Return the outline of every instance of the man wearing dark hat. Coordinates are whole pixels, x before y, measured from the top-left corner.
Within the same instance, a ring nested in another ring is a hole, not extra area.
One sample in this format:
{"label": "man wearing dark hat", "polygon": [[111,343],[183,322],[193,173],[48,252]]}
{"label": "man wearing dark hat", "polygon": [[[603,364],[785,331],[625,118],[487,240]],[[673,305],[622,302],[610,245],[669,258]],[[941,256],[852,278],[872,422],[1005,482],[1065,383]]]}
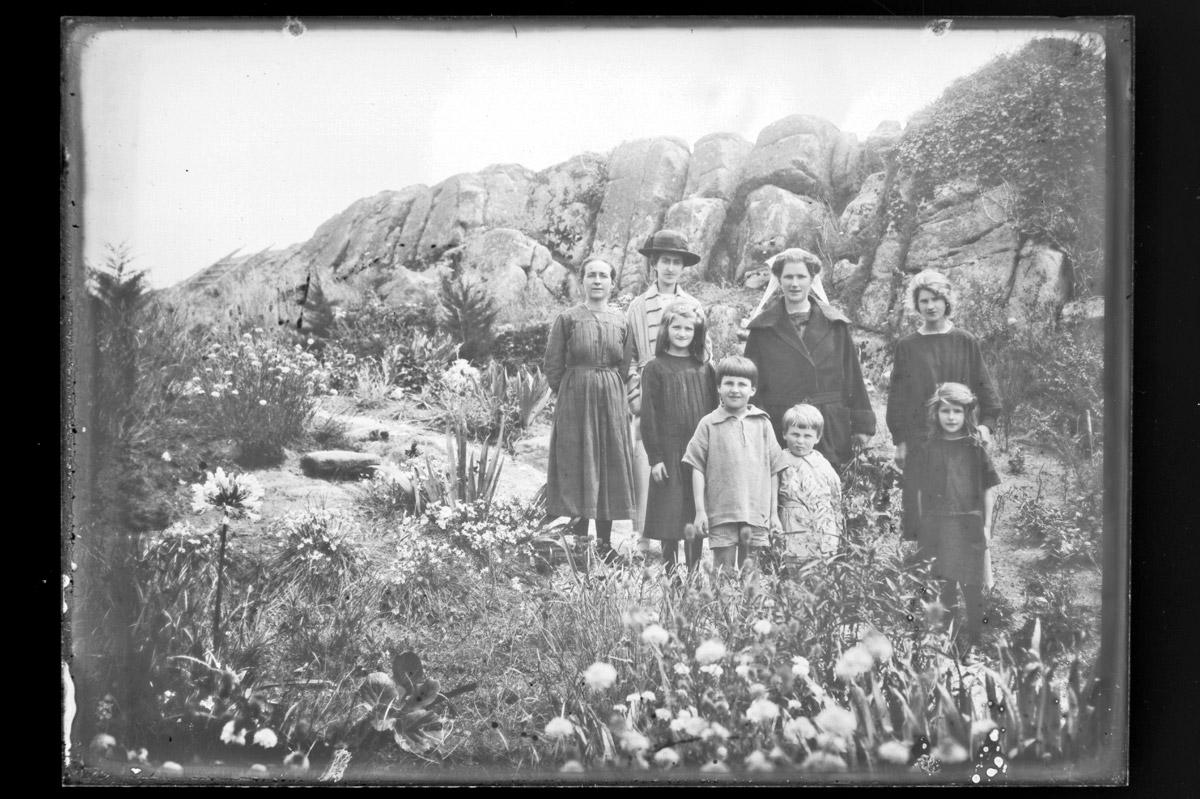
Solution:
{"label": "man wearing dark hat", "polygon": [[[633,332],[633,355],[628,390],[628,399],[632,416],[632,433],[634,444],[634,473],[638,515],[634,521],[634,528],[639,537],[639,547],[644,553],[648,548],[648,540],[642,537],[650,475],[650,467],[640,433],[641,369],[653,359],[663,311],[670,302],[678,299],[696,300],[679,287],[679,280],[685,267],[694,265],[701,260],[701,256],[689,250],[686,238],[678,231],[663,229],[650,236],[638,251],[647,257],[648,289],[632,301],[627,311],[627,317]],[[705,340],[705,359],[711,355],[711,341]]]}

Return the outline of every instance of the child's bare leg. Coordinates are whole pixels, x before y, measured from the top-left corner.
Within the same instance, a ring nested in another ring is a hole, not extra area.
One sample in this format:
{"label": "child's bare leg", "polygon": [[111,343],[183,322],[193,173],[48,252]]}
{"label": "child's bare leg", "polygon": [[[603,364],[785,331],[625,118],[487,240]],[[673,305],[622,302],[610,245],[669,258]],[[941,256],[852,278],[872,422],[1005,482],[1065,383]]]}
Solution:
{"label": "child's bare leg", "polygon": [[738,546],[712,547],[714,569],[719,570],[723,569],[727,572],[732,572],[737,566],[737,554]]}

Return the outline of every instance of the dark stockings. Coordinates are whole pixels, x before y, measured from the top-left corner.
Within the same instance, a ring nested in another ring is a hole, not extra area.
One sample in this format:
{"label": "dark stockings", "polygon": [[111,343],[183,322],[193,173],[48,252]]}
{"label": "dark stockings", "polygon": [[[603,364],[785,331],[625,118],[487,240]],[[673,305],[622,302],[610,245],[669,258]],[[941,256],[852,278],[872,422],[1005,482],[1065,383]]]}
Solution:
{"label": "dark stockings", "polygon": [[[612,520],[594,520],[596,530],[597,546],[598,553],[606,560],[610,560],[613,556],[613,551],[611,545]],[[576,524],[573,531],[576,537],[587,537],[590,519],[582,518]]]}
{"label": "dark stockings", "polygon": [[703,538],[697,537],[691,541],[667,540],[660,541],[667,576],[674,576],[678,562],[679,549],[681,544],[684,551],[685,562],[689,572],[693,572],[699,564],[703,548]]}

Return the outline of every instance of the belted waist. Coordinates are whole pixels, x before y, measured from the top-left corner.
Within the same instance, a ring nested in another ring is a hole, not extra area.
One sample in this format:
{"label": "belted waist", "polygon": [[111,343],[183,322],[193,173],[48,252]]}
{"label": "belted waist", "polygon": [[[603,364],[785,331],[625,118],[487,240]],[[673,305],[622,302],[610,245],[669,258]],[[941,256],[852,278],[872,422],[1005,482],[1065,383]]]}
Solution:
{"label": "belted waist", "polygon": [[617,372],[620,370],[615,366],[603,366],[581,365],[567,366],[567,371],[606,371]]}

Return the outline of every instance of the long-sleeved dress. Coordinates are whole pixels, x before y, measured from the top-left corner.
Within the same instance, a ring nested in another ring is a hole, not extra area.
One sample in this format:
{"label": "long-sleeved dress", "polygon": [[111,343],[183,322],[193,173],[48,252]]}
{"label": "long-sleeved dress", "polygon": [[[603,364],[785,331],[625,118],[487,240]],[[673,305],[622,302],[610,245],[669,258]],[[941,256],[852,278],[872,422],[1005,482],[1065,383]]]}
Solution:
{"label": "long-sleeved dress", "polygon": [[635,511],[629,416],[625,385],[632,353],[632,337],[624,315],[612,308],[595,313],[582,304],[563,311],[554,321],[547,343],[544,366],[549,385],[557,397],[550,440],[547,482],[547,511],[552,514],[603,520],[630,519]]}
{"label": "long-sleeved dress", "polygon": [[[925,404],[941,382],[957,382],[969,387],[978,399],[979,423],[994,431],[1002,406],[1001,397],[984,361],[978,340],[971,333],[952,326],[947,332],[929,334],[913,333],[901,339],[897,344],[888,395],[886,421],[894,442],[907,444],[909,458],[916,456],[925,443],[927,434],[927,412]],[[914,493],[906,487],[903,492],[903,538],[915,541],[917,521]]]}
{"label": "long-sleeved dress", "polygon": [[987,490],[1000,484],[1000,479],[983,446],[972,438],[965,436],[956,439],[934,438],[906,462],[905,483],[920,499],[918,546],[923,557],[934,557],[933,574],[934,578],[989,588],[993,583],[989,548],[983,533],[985,494]]}
{"label": "long-sleeved dress", "polygon": [[695,517],[695,509],[691,483],[691,468],[681,460],[700,420],[717,407],[715,369],[693,357],[663,354],[646,364],[642,373],[641,430],[649,465],[664,463],[668,478],[661,483],[650,480],[644,530],[644,537],[659,540],[682,540],[684,526]]}

